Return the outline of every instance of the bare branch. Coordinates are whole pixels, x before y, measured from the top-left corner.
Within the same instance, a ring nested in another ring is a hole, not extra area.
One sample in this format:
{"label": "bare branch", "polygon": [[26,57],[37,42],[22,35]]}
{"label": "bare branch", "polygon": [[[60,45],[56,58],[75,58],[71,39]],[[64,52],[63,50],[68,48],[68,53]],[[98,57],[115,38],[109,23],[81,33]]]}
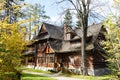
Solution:
{"label": "bare branch", "polygon": [[55,3],[58,4],[59,4],[67,0],[62,0]]}

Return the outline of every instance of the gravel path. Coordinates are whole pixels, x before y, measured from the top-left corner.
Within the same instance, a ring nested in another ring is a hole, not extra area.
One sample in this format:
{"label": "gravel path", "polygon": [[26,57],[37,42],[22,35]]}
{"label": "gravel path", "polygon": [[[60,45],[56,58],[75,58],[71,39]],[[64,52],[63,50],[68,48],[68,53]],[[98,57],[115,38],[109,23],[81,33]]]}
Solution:
{"label": "gravel path", "polygon": [[55,78],[57,80],[84,80],[82,79],[73,78],[69,77],[61,76],[58,74],[50,74],[40,73],[34,72],[22,71],[25,73],[34,74],[44,76]]}

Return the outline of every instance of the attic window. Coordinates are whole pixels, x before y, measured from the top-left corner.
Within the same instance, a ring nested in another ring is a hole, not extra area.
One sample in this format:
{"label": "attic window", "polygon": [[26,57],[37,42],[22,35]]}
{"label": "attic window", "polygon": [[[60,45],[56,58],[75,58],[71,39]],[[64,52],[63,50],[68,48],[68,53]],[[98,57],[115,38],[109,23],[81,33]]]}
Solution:
{"label": "attic window", "polygon": [[71,35],[72,34],[68,33],[66,35],[66,40],[70,40],[71,39]]}

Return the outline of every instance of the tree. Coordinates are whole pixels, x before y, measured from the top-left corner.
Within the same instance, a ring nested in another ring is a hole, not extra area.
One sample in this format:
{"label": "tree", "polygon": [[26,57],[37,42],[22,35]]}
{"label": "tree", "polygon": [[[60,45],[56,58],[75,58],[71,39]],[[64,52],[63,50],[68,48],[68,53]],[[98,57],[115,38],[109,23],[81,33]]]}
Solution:
{"label": "tree", "polygon": [[76,15],[78,20],[77,20],[76,24],[76,28],[81,28],[81,24],[79,20],[80,17],[78,13],[77,15]]}
{"label": "tree", "polygon": [[45,14],[44,6],[43,6],[39,4],[35,4],[33,5],[29,5],[31,6],[27,7],[23,13],[23,18],[27,19],[32,18],[36,18],[34,21],[30,22],[27,24],[26,23],[27,31],[30,32],[32,30],[34,30],[34,34],[33,32],[29,33],[29,39],[30,41],[32,36],[36,36],[37,32],[38,33],[40,26],[38,26],[42,23],[41,22],[46,20],[50,18],[50,17]]}
{"label": "tree", "polygon": [[64,24],[68,25],[66,26],[72,27],[72,16],[69,9],[67,9],[65,15],[64,20]]}
{"label": "tree", "polygon": [[35,16],[39,17],[34,21],[32,22],[32,26],[36,27],[34,26],[38,27],[37,28],[34,33],[34,35],[35,37],[38,32],[39,32],[40,26],[39,26],[42,21],[46,21],[44,20],[51,18],[44,13],[46,13],[44,9],[46,7],[39,4],[34,4],[36,5],[32,5],[32,10],[31,11],[33,12],[34,16]]}
{"label": "tree", "polygon": [[86,39],[87,35],[88,21],[89,14],[90,10],[89,5],[90,7],[91,0],[62,0],[61,2],[65,1],[69,1],[74,7],[78,15],[78,20],[80,21],[82,30],[82,40],[81,55],[81,62],[80,60],[81,64],[82,72],[83,75],[87,75],[87,63],[85,50],[86,48]]}
{"label": "tree", "polygon": [[[104,46],[105,51],[107,52],[107,57],[106,55],[107,59],[107,61],[110,63],[108,65],[111,71],[112,71],[112,75],[116,76],[116,78],[119,74],[120,76],[120,15],[116,15],[112,14],[113,15],[109,15],[105,21],[104,24],[107,31],[106,35],[105,33],[106,37],[106,41],[102,42]],[[114,10],[116,10],[119,14],[120,10],[119,11],[120,8],[120,4],[119,6],[120,2],[119,0],[114,0],[114,6],[113,4]]]}
{"label": "tree", "polygon": [[[29,20],[25,20],[17,21],[17,22],[13,20],[11,21],[13,22],[9,22],[11,14],[9,13],[7,14],[9,15],[4,15],[3,19],[0,20],[0,78],[1,80],[1,75],[3,75],[7,73],[14,72],[19,78],[20,80],[20,74],[19,69],[21,66],[21,61],[22,51],[25,50],[25,46],[27,42],[26,38],[27,34],[26,35],[25,27],[22,26],[22,24],[27,22],[31,21],[31,19]],[[0,3],[0,10],[3,11],[7,8],[4,8],[5,3],[6,4],[5,0],[3,0],[3,3]],[[16,5],[16,8],[19,9],[20,9],[20,7]],[[16,9],[12,10],[13,12],[10,12],[13,13],[14,13],[15,10],[16,13]],[[6,79],[7,77],[4,79],[2,80],[9,80],[11,79]],[[7,0],[9,1],[11,0]],[[3,14],[5,14],[4,12]]]}
{"label": "tree", "polygon": [[110,17],[104,22],[106,23],[104,23],[107,30],[106,38],[107,40],[103,43],[105,47],[103,48],[106,50],[107,54],[107,60],[109,63],[109,65],[108,65],[110,69],[111,71],[112,69],[113,75],[117,76],[117,75],[120,70],[120,24],[117,23],[120,22],[120,16],[119,18],[115,18],[114,16],[111,17]]}
{"label": "tree", "polygon": [[3,7],[4,5],[3,9],[4,7],[4,16],[7,16],[8,17],[8,21],[9,23],[13,23],[17,21],[17,18],[20,13],[20,9],[21,5],[20,3],[22,3],[20,1],[22,0],[3,0],[2,2],[4,3]]}
{"label": "tree", "polygon": [[10,72],[15,72],[18,76],[19,70],[19,69],[21,66],[21,58],[22,54],[21,54],[24,49],[25,49],[25,45],[27,42],[25,39],[25,28],[21,28],[20,24],[17,23],[13,24],[6,23],[6,21],[2,22],[4,21],[0,21],[0,39],[1,37],[0,42],[0,46],[1,44],[0,49],[0,69],[1,67],[0,72],[0,76],[2,73],[2,75],[7,72],[9,73]]}

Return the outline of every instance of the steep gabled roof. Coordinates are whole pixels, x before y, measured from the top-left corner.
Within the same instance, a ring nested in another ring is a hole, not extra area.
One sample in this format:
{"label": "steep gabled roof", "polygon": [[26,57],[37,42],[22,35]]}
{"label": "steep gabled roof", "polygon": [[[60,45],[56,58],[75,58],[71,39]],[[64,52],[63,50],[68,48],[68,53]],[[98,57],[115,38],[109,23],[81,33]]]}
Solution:
{"label": "steep gabled roof", "polygon": [[[72,50],[72,52],[76,51],[80,51],[81,49],[81,45],[83,44],[79,43],[75,44],[70,44],[69,41],[64,41],[62,46],[62,50],[61,48],[60,52],[71,52]],[[88,51],[94,48],[94,45],[91,43],[87,43],[86,48],[85,50]]]}
{"label": "steep gabled roof", "polygon": [[[88,30],[87,30],[87,39],[89,39],[89,41],[87,42],[87,45],[86,45],[86,50],[90,50],[94,48],[94,43],[97,38],[100,32],[101,32],[101,29],[102,29],[102,24],[95,24],[88,27]],[[81,50],[81,43],[74,44],[73,45],[69,43],[69,41],[65,41],[63,43],[62,49],[61,52],[66,52],[66,51],[69,51],[70,52],[70,51],[77,51],[77,50]],[[80,40],[81,37],[82,37],[82,30],[81,29],[75,29],[74,31],[75,31],[76,34],[76,36],[74,36],[74,38],[72,40]],[[70,40],[71,41],[71,40]]]}
{"label": "steep gabled roof", "polygon": [[[46,27],[45,28],[48,33],[48,34],[47,38],[51,38],[58,39],[62,40],[63,38],[63,27],[59,27],[51,24],[45,23],[43,23],[40,30],[41,32],[42,27]],[[40,32],[39,31],[39,33],[40,33]],[[38,35],[38,37],[39,37],[39,36]]]}
{"label": "steep gabled roof", "polygon": [[[74,38],[73,38],[67,42],[68,41],[64,41],[63,37],[64,31],[63,27],[59,27],[51,24],[45,23],[43,23],[39,32],[38,36],[35,38],[39,40],[48,39],[48,38],[50,39],[54,39],[49,41],[49,45],[55,52],[59,52],[74,51],[81,50],[81,43],[79,43],[76,45],[72,45],[68,42],[71,41],[73,40],[74,43],[74,40],[80,40],[80,39],[82,36],[82,31],[81,29],[77,29],[73,30],[72,28],[68,27],[67,30],[68,34],[70,31],[70,33],[74,33],[75,34]],[[102,24],[96,24],[89,26],[87,32],[87,38],[89,38],[89,42],[87,42],[87,45],[86,50],[90,50],[94,48],[94,43],[98,36],[101,31],[102,27]]]}
{"label": "steep gabled roof", "polygon": [[[101,30],[102,27],[102,24],[93,24],[93,25],[91,25],[88,27],[88,30],[87,30],[87,37],[90,37],[90,36],[97,36]],[[75,36],[75,38],[77,37],[77,38],[82,37],[82,30],[81,29],[76,29],[74,30],[77,35]],[[77,36],[78,36],[78,37]]]}
{"label": "steep gabled roof", "polygon": [[88,29],[87,33],[88,31],[87,35],[88,37],[94,35],[92,36],[97,36],[100,32],[103,25],[101,24],[94,24],[88,27]]}

